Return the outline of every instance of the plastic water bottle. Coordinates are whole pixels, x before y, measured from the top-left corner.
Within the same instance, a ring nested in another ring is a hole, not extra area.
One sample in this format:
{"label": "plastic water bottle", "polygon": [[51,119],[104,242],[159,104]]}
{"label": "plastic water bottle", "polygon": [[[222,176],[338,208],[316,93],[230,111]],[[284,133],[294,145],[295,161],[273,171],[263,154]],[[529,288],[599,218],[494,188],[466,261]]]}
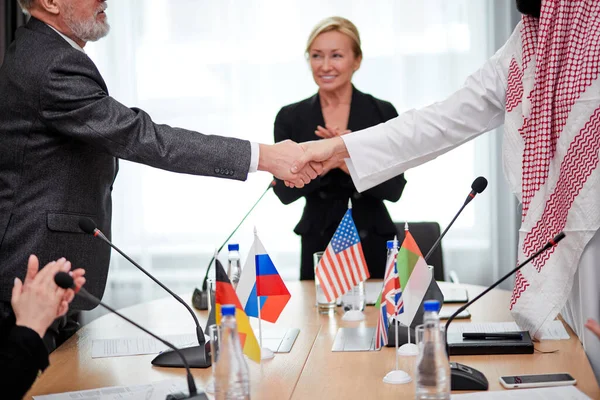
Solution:
{"label": "plastic water bottle", "polygon": [[222,316],[220,327],[220,339],[218,360],[216,364],[214,376],[215,396],[216,400],[243,400],[250,399],[249,371],[244,357],[238,333],[235,315],[235,305],[222,305],[221,310]]}
{"label": "plastic water bottle", "polygon": [[398,249],[398,241],[396,237],[394,237],[394,240],[388,240],[386,244],[387,250],[387,254],[386,263],[388,261],[393,251]]}
{"label": "plastic water bottle", "polygon": [[440,325],[438,311],[440,307],[439,301],[435,300],[429,300],[424,302],[424,328],[423,335],[420,346],[420,352],[417,360],[416,379],[416,399],[421,400],[450,400],[450,367],[448,358],[446,353],[444,337],[443,333],[440,329]]}
{"label": "plastic water bottle", "polygon": [[241,267],[239,249],[239,244],[229,244],[228,247],[229,252],[228,257],[228,265],[227,274],[229,278],[234,289],[236,289],[241,275]]}

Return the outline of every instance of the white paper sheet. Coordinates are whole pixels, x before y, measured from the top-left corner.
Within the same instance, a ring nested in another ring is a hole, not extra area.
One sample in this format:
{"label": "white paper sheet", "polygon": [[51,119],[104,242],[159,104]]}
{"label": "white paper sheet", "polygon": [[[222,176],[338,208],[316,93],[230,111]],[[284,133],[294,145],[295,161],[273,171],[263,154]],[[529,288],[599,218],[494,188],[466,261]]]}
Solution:
{"label": "white paper sheet", "polygon": [[[456,332],[460,333],[467,332],[481,332],[492,333],[499,332],[522,331],[515,322],[495,322],[493,323],[462,323],[452,324],[449,329],[449,332]],[[543,327],[539,335],[539,340],[563,340],[571,338],[560,320],[555,320]]]}
{"label": "white paper sheet", "polygon": [[[92,341],[92,358],[127,356],[149,354],[157,354],[169,348],[159,341],[149,336],[143,337],[118,338],[114,339],[96,339]],[[181,334],[177,335],[167,335],[162,337],[177,347],[182,348],[194,346],[198,345],[198,341],[195,334]]]}
{"label": "white paper sheet", "polygon": [[479,399],[488,400],[518,400],[522,399],[531,400],[586,400],[590,398],[573,386],[562,386],[558,387],[553,387],[529,389],[515,389],[499,391],[483,392],[455,395],[450,396],[452,400],[474,400]]}
{"label": "white paper sheet", "polygon": [[180,392],[188,393],[186,380],[176,379],[149,384],[130,386],[109,387],[82,391],[78,391],[48,395],[34,396],[33,400],[75,400],[79,399],[92,400],[120,400],[124,399],[131,400],[164,400],[168,394]]}

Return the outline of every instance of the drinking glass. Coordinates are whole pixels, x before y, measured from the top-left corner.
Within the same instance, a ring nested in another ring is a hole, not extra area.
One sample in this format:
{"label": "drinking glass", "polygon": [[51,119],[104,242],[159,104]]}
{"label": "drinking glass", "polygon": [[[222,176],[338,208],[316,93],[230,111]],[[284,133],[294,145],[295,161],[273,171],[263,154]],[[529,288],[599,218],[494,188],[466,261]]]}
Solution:
{"label": "drinking glass", "polygon": [[313,254],[313,259],[315,271],[315,283],[316,303],[317,309],[320,314],[327,314],[334,313],[336,305],[336,300],[331,301],[327,301],[322,287],[316,274],[316,269],[324,253],[325,252],[321,251]]}

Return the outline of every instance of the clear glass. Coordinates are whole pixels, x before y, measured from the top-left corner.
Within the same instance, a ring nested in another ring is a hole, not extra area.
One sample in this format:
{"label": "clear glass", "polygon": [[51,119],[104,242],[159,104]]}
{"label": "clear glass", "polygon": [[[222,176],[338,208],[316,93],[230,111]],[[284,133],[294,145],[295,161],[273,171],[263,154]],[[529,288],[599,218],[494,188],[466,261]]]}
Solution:
{"label": "clear glass", "polygon": [[212,377],[210,381],[205,389],[208,393],[215,393],[215,371],[219,356],[220,330],[220,326],[215,324],[208,326],[208,334],[210,342],[211,359],[212,371]]}
{"label": "clear glass", "polygon": [[250,388],[249,383],[249,371],[242,350],[237,328],[236,321],[234,316],[223,316],[221,322],[219,340],[218,358],[216,365],[213,369],[215,394],[215,399],[220,400],[249,399]]}
{"label": "clear glass", "polygon": [[[335,312],[336,300],[329,302],[326,298],[322,288],[318,279],[315,272],[315,282],[316,303],[317,309],[320,314],[327,314]],[[313,254],[313,259],[314,267],[315,271],[318,264],[323,255],[324,251],[320,251]]]}
{"label": "clear glass", "polygon": [[342,304],[344,311],[356,310],[360,311],[364,311],[366,303],[366,298],[365,287],[364,282],[360,282],[359,284],[355,286],[348,292],[342,296]]}
{"label": "clear glass", "polygon": [[417,326],[415,330],[416,340],[419,350],[419,354],[417,357],[415,373],[415,385],[416,393],[415,398],[418,400],[450,400],[450,370],[449,361],[447,356],[443,329],[440,325],[437,313],[425,313],[424,320],[424,324]]}

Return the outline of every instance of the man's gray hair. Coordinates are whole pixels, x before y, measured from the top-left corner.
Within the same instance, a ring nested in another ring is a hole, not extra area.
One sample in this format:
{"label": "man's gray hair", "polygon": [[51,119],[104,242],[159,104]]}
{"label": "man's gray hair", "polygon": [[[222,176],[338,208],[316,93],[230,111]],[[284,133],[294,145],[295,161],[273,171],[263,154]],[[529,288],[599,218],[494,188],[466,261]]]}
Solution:
{"label": "man's gray hair", "polygon": [[18,0],[18,2],[22,10],[25,14],[29,14],[29,9],[32,7],[35,0]]}

